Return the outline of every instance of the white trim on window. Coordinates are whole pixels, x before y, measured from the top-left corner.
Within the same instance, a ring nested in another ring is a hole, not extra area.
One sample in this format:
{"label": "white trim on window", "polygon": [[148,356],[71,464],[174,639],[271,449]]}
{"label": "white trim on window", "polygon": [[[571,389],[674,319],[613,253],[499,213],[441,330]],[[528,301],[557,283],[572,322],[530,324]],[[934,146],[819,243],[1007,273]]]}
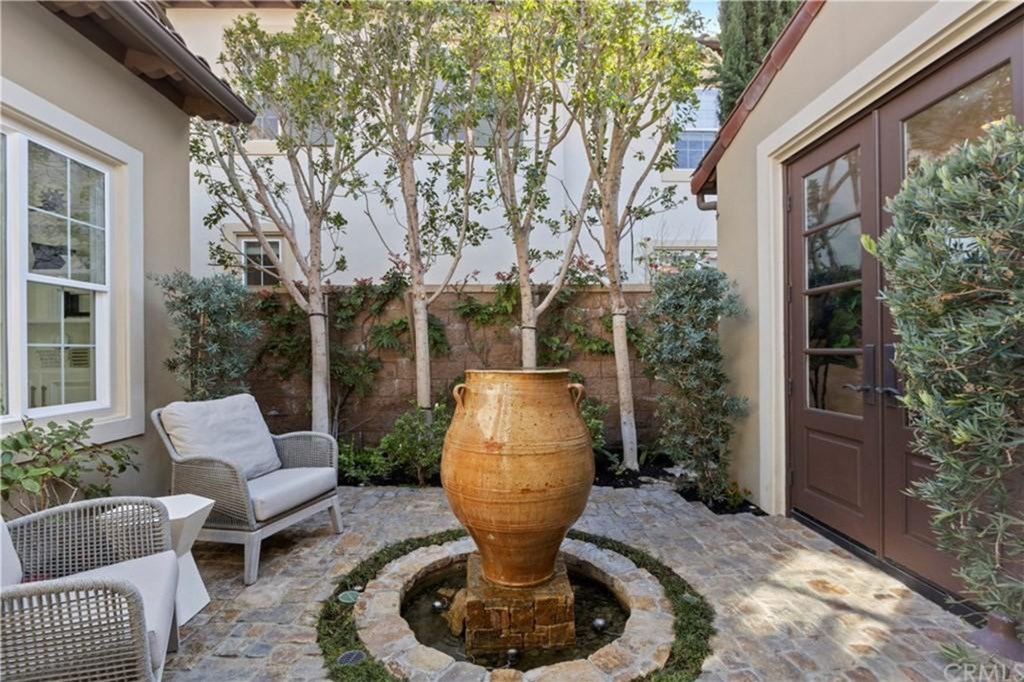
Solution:
{"label": "white trim on window", "polygon": [[[1,81],[3,129],[8,136],[7,175],[8,181],[7,308],[10,393],[9,415],[0,417],[0,427],[5,431],[16,428],[22,416],[56,421],[94,419],[93,441],[108,442],[142,434],[145,430],[144,295],[143,237],[144,221],[143,186],[143,153],[4,77]],[[27,193],[27,140],[35,141],[79,162],[106,173],[105,267],[107,272],[103,285],[28,272]],[[92,401],[28,409],[27,364],[27,286],[30,281],[95,291],[95,343],[96,399]]]}

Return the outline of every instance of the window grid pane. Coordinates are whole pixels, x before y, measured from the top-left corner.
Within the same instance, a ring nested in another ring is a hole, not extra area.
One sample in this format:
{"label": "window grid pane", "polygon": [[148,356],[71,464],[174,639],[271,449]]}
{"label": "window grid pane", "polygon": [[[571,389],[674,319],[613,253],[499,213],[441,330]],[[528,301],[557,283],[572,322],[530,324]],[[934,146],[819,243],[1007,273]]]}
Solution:
{"label": "window grid pane", "polygon": [[95,292],[33,282],[29,282],[27,291],[28,333],[28,409],[96,400],[96,347]]}
{"label": "window grid pane", "polygon": [[682,169],[695,169],[714,141],[715,132],[707,131],[683,131],[676,143],[676,167]]}

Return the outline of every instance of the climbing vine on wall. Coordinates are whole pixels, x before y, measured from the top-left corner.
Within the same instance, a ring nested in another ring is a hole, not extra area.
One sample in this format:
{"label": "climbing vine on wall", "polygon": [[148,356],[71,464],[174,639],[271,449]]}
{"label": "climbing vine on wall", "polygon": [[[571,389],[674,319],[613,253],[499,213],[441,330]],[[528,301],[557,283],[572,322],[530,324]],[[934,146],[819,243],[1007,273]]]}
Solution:
{"label": "climbing vine on wall", "polygon": [[[410,325],[406,316],[386,319],[389,304],[401,298],[408,287],[406,275],[394,269],[383,276],[378,284],[369,279],[357,280],[352,286],[333,288],[328,295],[328,327],[335,340],[343,335],[349,338],[344,343],[333,340],[329,345],[331,396],[331,432],[337,436],[341,430],[342,410],[352,395],[364,396],[370,392],[382,364],[380,354],[387,351],[410,354]],[[288,299],[268,289],[258,294],[257,315],[264,321],[266,333],[256,354],[254,369],[270,371],[283,379],[310,372],[309,329],[305,313]],[[449,349],[442,321],[432,317],[429,324],[430,346],[434,354],[447,354]]]}

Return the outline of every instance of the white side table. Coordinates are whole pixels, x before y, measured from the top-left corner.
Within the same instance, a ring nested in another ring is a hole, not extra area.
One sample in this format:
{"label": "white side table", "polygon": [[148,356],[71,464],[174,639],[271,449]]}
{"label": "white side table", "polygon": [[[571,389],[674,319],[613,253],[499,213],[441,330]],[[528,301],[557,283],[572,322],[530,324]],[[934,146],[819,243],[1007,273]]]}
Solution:
{"label": "white side table", "polygon": [[193,545],[214,504],[214,500],[191,494],[182,494],[156,498],[167,507],[171,525],[172,547],[178,556],[179,570],[179,579],[176,597],[176,607],[177,621],[179,625],[188,621],[210,602],[210,598],[200,575],[191,551]]}

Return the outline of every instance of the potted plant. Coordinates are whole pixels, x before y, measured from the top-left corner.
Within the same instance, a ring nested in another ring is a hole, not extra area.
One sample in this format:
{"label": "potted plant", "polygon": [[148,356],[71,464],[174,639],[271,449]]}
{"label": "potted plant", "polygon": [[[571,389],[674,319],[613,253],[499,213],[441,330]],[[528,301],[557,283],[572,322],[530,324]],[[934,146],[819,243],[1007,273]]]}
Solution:
{"label": "potted plant", "polygon": [[0,444],[0,497],[14,509],[24,515],[82,498],[109,496],[112,479],[130,469],[139,470],[134,461],[135,450],[127,445],[107,446],[88,442],[93,420],[60,424],[49,422],[45,428],[35,425],[31,420],[24,419],[22,430],[4,436]]}
{"label": "potted plant", "polygon": [[876,244],[866,238],[865,248],[879,257],[888,280],[884,294],[899,337],[895,361],[905,384],[904,400],[915,428],[915,448],[934,462],[934,474],[907,491],[934,509],[931,522],[939,548],[955,556],[967,595],[989,612],[989,627],[972,637],[974,642],[1014,660],[1024,660],[1024,645],[1016,631],[1024,618],[1024,237],[1024,130],[1011,119],[992,124],[981,139],[958,147],[942,159],[923,163],[888,204],[894,224]]}

